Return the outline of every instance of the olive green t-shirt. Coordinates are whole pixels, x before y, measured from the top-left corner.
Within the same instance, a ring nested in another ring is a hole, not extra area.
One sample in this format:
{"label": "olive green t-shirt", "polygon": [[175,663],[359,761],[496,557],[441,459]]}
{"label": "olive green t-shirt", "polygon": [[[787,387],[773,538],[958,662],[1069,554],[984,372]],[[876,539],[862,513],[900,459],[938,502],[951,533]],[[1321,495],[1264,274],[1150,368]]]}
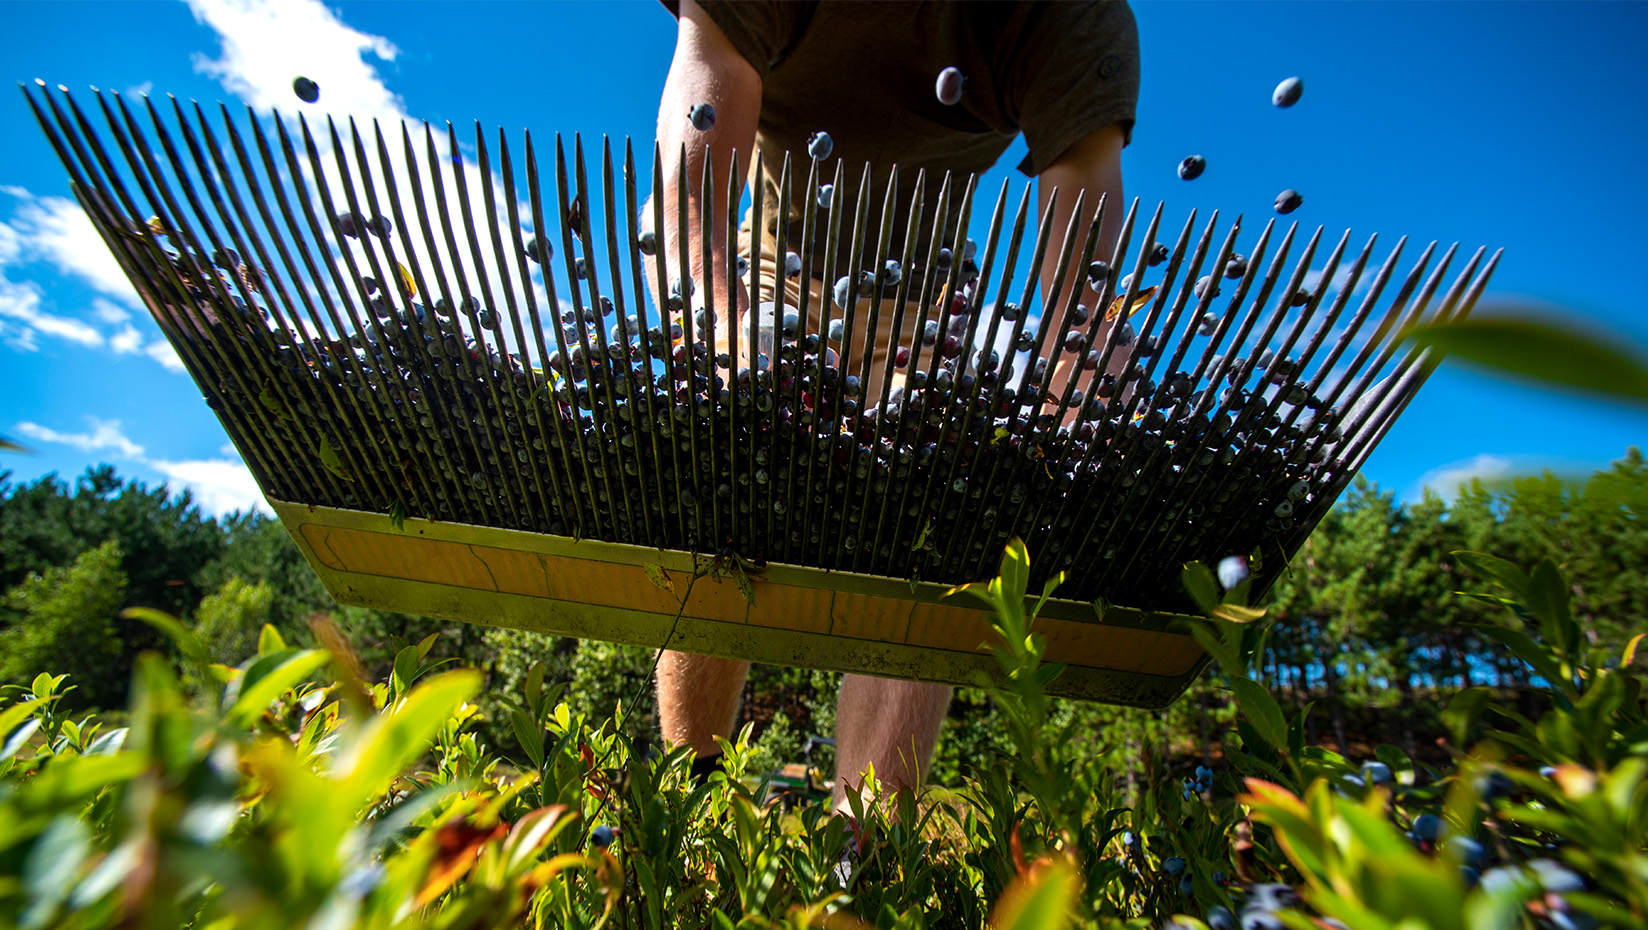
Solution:
{"label": "olive green t-shirt", "polygon": [[[924,233],[946,170],[959,178],[989,169],[1021,131],[1030,153],[1019,168],[1031,176],[1039,173],[1085,135],[1117,123],[1130,138],[1140,75],[1136,23],[1123,0],[1062,0],[1058,2],[851,2],[840,0],[701,0],[699,4],[764,80],[756,143],[764,159],[768,218],[776,218],[778,182],[786,150],[794,157],[793,216],[798,219],[808,171],[807,140],[817,130],[831,134],[833,155],[822,167],[828,180],[841,160],[848,190],[837,191],[837,204],[852,209],[866,163],[871,171],[873,236],[890,168],[898,165],[900,184],[893,249],[902,247],[903,223],[917,170],[926,169]],[[947,106],[936,97],[935,80],[945,67],[957,67],[967,80],[960,103]],[[792,248],[800,242],[799,222],[792,225]]]}

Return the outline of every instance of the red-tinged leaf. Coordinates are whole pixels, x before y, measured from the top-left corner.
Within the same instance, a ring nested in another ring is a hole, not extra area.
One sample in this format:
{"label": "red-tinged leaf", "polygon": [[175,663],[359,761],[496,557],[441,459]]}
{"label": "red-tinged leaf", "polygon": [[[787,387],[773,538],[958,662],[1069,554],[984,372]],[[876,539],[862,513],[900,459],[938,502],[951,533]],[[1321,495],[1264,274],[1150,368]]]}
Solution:
{"label": "red-tinged leaf", "polygon": [[1621,669],[1629,668],[1634,662],[1637,652],[1640,643],[1648,633],[1639,633],[1630,640],[1622,655]]}
{"label": "red-tinged leaf", "polygon": [[481,827],[467,821],[449,821],[437,828],[436,844],[437,850],[429,874],[415,900],[415,907],[424,907],[438,898],[472,868],[482,849],[487,843],[507,835],[508,826],[500,822],[489,828]]}
{"label": "red-tinged leaf", "polygon": [[1005,890],[996,904],[989,925],[1000,930],[1061,930],[1070,926],[1081,888],[1080,878],[1075,867],[1065,858],[1048,858],[1039,861]]}

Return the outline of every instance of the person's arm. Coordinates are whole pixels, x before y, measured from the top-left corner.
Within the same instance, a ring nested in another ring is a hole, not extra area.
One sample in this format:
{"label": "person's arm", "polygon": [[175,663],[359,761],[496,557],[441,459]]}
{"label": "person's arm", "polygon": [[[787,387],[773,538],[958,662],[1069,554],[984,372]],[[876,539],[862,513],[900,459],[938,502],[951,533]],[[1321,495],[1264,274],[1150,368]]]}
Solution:
{"label": "person's arm", "polygon": [[[762,79],[695,0],[680,0],[677,45],[660,103],[657,132],[662,157],[663,228],[655,232],[671,278],[681,278],[678,252],[676,185],[683,142],[687,153],[689,249],[691,276],[696,285],[693,306],[703,306],[707,298],[701,245],[691,233],[701,229],[701,181],[705,163],[705,147],[709,146],[714,187],[712,254],[717,299],[726,291],[727,248],[726,184],[734,151],[747,174],[754,143],[762,93]],[[717,117],[709,131],[697,131],[688,119],[689,108],[701,103],[712,105]],[[650,198],[642,219],[643,227],[652,228],[653,214]],[[739,308],[748,303],[747,289],[739,288]],[[657,279],[649,267],[648,286],[654,286]],[[662,308],[664,295],[654,294],[655,301]]]}
{"label": "person's arm", "polygon": [[[1127,211],[1123,196],[1121,153],[1125,139],[1121,125],[1111,125],[1081,138],[1038,175],[1039,217],[1045,215],[1053,190],[1059,191],[1054,211],[1051,240],[1040,273],[1044,312],[1054,313],[1054,327],[1059,325],[1072,286],[1082,291],[1078,301],[1088,306],[1095,329],[1094,346],[1101,346],[1108,329],[1103,322],[1104,308],[1098,306],[1098,293],[1087,285],[1086,266],[1071,268],[1061,295],[1052,294],[1065,232],[1073,214],[1079,191],[1086,189],[1083,220],[1077,224],[1073,261],[1079,263],[1091,218],[1102,194],[1107,198],[1100,243],[1094,257],[1108,262]],[[1055,408],[1073,371],[1079,370],[1080,359],[1062,352],[1060,362],[1049,379],[1049,394]],[[1120,371],[1124,360],[1118,352],[1109,365],[1112,374]],[[1086,388],[1091,376],[1084,376],[1077,385]],[[1062,331],[1056,328],[1051,338],[1062,338]]]}

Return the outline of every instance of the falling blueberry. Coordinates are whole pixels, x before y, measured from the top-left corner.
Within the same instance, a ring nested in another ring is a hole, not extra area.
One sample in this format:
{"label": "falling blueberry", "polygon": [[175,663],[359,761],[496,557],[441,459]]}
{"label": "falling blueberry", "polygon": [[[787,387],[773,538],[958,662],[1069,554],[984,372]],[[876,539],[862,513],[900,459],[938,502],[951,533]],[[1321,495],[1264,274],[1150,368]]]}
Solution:
{"label": "falling blueberry", "polygon": [[844,309],[847,307],[852,281],[850,276],[842,276],[835,283],[833,291],[836,305]]}
{"label": "falling blueberry", "polygon": [[885,286],[892,286],[898,284],[902,278],[902,270],[900,264],[895,260],[889,259],[885,262],[881,278],[881,283]]}
{"label": "falling blueberry", "polygon": [[1111,272],[1110,264],[1099,259],[1090,264],[1088,271],[1089,286],[1097,290],[1106,282]]}
{"label": "falling blueberry", "polygon": [[588,275],[588,268],[585,257],[576,257],[574,264],[574,271],[577,279],[582,280],[587,279]]}
{"label": "falling blueberry", "polygon": [[747,275],[749,268],[749,260],[740,254],[736,259],[736,265],[735,270],[738,278],[742,278]]}
{"label": "falling blueberry", "polygon": [[1278,195],[1275,202],[1275,210],[1280,214],[1289,214],[1303,204],[1303,198],[1295,189],[1286,189]]}
{"label": "falling blueberry", "polygon": [[319,88],[317,83],[307,77],[299,76],[293,82],[293,90],[297,97],[305,103],[315,103],[319,96]]}
{"label": "falling blueberry", "polygon": [[[1199,298],[1206,298],[1210,299],[1219,293],[1214,275],[1203,275],[1196,283],[1194,287],[1195,295]],[[1208,293],[1211,288],[1211,294]]]}
{"label": "falling blueberry", "polygon": [[649,230],[641,233],[637,240],[637,248],[642,254],[649,255],[654,255],[656,251],[657,242],[655,233]]}
{"label": "falling blueberry", "polygon": [[381,238],[387,238],[393,230],[392,222],[386,217],[380,215],[376,215],[368,222],[368,229]]}
{"label": "falling blueberry", "polygon": [[1290,107],[1297,103],[1302,96],[1303,88],[1303,81],[1298,77],[1291,77],[1279,83],[1273,92],[1272,99],[1276,106],[1284,108]]}
{"label": "falling blueberry", "polygon": [[828,333],[830,340],[838,343],[843,340],[845,333],[844,319],[835,319],[830,322],[828,329]]}
{"label": "falling blueberry", "polygon": [[1206,161],[1202,155],[1192,155],[1183,159],[1179,165],[1177,170],[1180,178],[1187,181],[1193,180],[1199,177],[1205,169]]}
{"label": "falling blueberry", "polygon": [[786,277],[796,277],[800,275],[802,270],[802,263],[801,258],[796,252],[788,251],[785,257],[784,272]]}
{"label": "falling blueberry", "polygon": [[535,236],[528,245],[526,251],[526,257],[535,263],[545,263],[553,258],[553,249],[548,239]]}
{"label": "falling blueberry", "polygon": [[833,140],[828,133],[821,131],[814,133],[809,139],[807,146],[808,153],[814,160],[823,160],[829,158],[833,150]]}
{"label": "falling blueberry", "polygon": [[963,94],[966,81],[960,70],[952,66],[943,69],[937,77],[935,87],[937,97],[942,104],[949,106],[958,103]]}
{"label": "falling blueberry", "polygon": [[716,118],[716,112],[713,106],[707,103],[696,103],[688,111],[689,120],[696,129],[701,132],[707,132],[714,126]]}
{"label": "falling blueberry", "polygon": [[833,201],[833,195],[834,189],[832,184],[823,184],[818,188],[817,197],[817,204],[822,209],[830,209]]}
{"label": "falling blueberry", "polygon": [[1224,270],[1225,277],[1231,279],[1239,279],[1247,273],[1248,263],[1246,257],[1238,253],[1233,253],[1227,263]]}
{"label": "falling blueberry", "polygon": [[1217,572],[1220,583],[1227,590],[1234,588],[1249,576],[1249,571],[1246,559],[1240,556],[1230,556],[1221,560],[1218,565]]}
{"label": "falling blueberry", "polygon": [[1167,260],[1169,256],[1169,250],[1165,243],[1158,242],[1151,249],[1148,260],[1149,265],[1153,267],[1159,265]]}
{"label": "falling blueberry", "polygon": [[365,224],[364,220],[358,213],[348,212],[338,217],[338,227],[343,234],[350,237],[358,237]]}

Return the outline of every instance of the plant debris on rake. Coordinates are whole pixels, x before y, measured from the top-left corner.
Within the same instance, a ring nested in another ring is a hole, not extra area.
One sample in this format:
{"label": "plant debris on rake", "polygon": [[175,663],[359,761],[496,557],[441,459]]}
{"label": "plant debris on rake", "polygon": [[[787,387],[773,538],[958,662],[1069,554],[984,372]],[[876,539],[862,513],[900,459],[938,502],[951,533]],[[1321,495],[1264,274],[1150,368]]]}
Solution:
{"label": "plant debris on rake", "polygon": [[[627,147],[616,171],[609,145],[591,188],[580,140],[571,160],[557,137],[553,181],[562,212],[545,202],[530,138],[522,188],[501,134],[495,160],[478,128],[475,147],[482,177],[497,180],[468,189],[456,154],[426,124],[421,154],[403,125],[399,157],[378,128],[296,137],[277,119],[274,145],[254,118],[250,148],[224,110],[225,149],[197,106],[192,120],[175,101],[171,128],[146,100],[154,142],[118,95],[98,95],[123,171],[67,93],[26,95],[68,170],[78,196],[218,415],[265,492],[277,500],[955,584],[989,576],[1014,535],[1037,552],[1037,572],[1074,569],[1061,595],[1148,609],[1184,608],[1178,580],[1182,563],[1258,553],[1255,575],[1268,582],[1281,569],[1435,366],[1395,341],[1407,325],[1467,313],[1494,268],[1478,249],[1443,295],[1437,295],[1455,248],[1433,265],[1434,244],[1396,281],[1400,242],[1364,282],[1372,239],[1343,268],[1348,232],[1314,271],[1320,228],[1292,263],[1296,225],[1273,244],[1274,221],[1238,255],[1239,219],[1215,241],[1217,214],[1197,234],[1193,213],[1158,278],[1160,206],[1136,236],[1136,203],[1111,254],[1096,255],[1101,212],[1121,207],[1078,200],[1077,219],[1055,232],[1049,221],[1026,236],[1028,195],[1006,230],[1006,186],[981,246],[966,238],[975,182],[944,177],[934,203],[921,175],[907,219],[893,223],[897,171],[872,198],[867,175],[851,194],[820,208],[819,190],[853,191],[840,164],[825,178],[820,159],[802,158],[794,191],[753,205],[766,250],[813,284],[801,307],[778,307],[762,332],[756,315],[730,329],[723,311],[734,288],[748,288],[751,307],[772,298],[733,266],[681,283],[687,236],[678,255],[652,232],[666,225],[656,150],[649,208],[637,198],[637,170]],[[1040,306],[1038,272],[1050,243],[1063,242],[1059,285],[1092,269],[1103,314],[1071,298],[1049,313]],[[888,314],[912,337],[875,371],[865,342]],[[1199,279],[1233,278],[1226,297]],[[373,217],[373,236],[358,236],[359,217]],[[642,292],[669,294],[664,314]],[[1375,306],[1391,283],[1396,293],[1382,313]]]}

